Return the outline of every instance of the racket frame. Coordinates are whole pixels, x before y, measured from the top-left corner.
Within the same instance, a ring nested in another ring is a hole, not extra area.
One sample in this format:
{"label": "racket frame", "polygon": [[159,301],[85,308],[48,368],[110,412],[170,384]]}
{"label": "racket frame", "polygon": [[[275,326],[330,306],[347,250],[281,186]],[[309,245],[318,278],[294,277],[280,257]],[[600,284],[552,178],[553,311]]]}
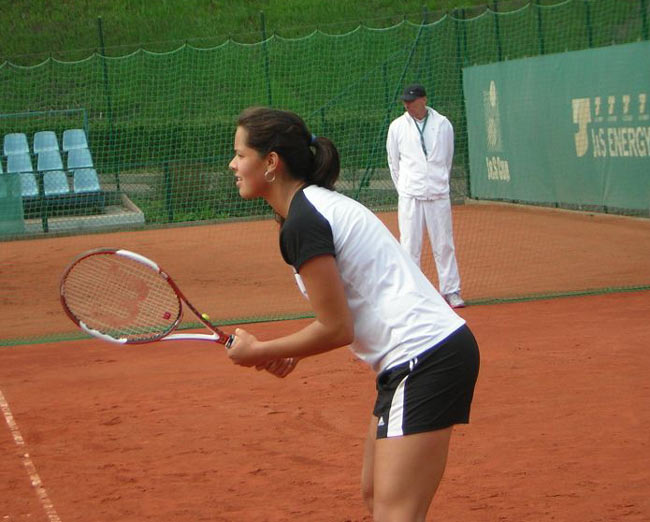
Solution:
{"label": "racket frame", "polygon": [[[215,342],[223,345],[228,349],[232,343],[235,336],[226,334],[204,316],[185,296],[173,279],[155,262],[140,254],[125,249],[104,247],[86,251],[77,256],[68,266],[61,277],[60,286],[60,301],[67,316],[81,329],[90,335],[105,341],[120,344],[144,344],[158,341],[183,340],[195,340]],[[179,302],[179,312],[175,321],[164,332],[157,336],[149,339],[139,339],[117,338],[91,328],[75,315],[67,304],[65,294],[65,285],[67,276],[75,266],[85,259],[96,255],[118,255],[140,263],[155,272],[167,282],[174,292]],[[212,334],[182,333],[173,333],[180,324],[183,316],[183,303],[189,308],[204,326],[210,330]]]}

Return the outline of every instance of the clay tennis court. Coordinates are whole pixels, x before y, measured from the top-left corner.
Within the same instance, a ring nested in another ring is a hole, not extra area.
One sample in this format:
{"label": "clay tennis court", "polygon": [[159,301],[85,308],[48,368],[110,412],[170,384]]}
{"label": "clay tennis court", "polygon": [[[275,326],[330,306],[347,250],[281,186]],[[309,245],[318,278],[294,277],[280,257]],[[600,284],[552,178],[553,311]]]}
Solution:
{"label": "clay tennis court", "polygon": [[[244,246],[249,238],[268,237],[269,245],[255,248],[275,248],[274,224],[266,222],[8,242],[0,245],[2,338],[29,342],[0,347],[0,398],[4,419],[0,424],[0,521],[164,521],[276,522],[285,521],[350,522],[371,521],[359,497],[359,475],[364,436],[374,398],[374,375],[345,349],[305,360],[284,380],[230,364],[222,347],[194,341],[124,348],[86,339],[44,343],[28,340],[72,331],[58,304],[58,276],[72,256],[94,246],[119,246],[143,252],[166,267],[190,298],[215,317],[261,315],[268,308],[295,315],[307,310],[278,254],[271,263]],[[650,349],[650,290],[474,306],[461,310],[480,343],[482,363],[470,425],[455,428],[448,468],[427,520],[486,521],[647,521],[650,517]],[[454,211],[460,268],[471,299],[479,302],[498,288],[506,299],[526,283],[539,292],[590,288],[606,270],[614,286],[641,285],[650,275],[650,230],[647,220],[468,206]],[[293,331],[304,325],[304,320],[247,324],[246,328],[262,337]],[[487,227],[512,227],[489,241],[480,234],[463,233],[481,223]],[[233,227],[238,234],[227,242],[224,255],[215,254],[227,236],[223,227]],[[534,253],[525,267],[519,266],[526,250]],[[192,253],[197,242],[205,248]]]}

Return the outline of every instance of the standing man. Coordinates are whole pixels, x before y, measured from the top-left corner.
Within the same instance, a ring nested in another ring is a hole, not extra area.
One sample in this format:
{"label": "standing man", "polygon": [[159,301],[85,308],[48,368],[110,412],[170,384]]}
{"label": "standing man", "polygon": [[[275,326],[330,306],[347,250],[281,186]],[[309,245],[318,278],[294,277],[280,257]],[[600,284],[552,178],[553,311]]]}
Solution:
{"label": "standing man", "polygon": [[458,308],[466,306],[460,294],[460,278],[455,255],[449,186],[454,148],[453,128],[448,119],[427,105],[426,91],[421,84],[407,86],[401,97],[406,112],[391,123],[388,131],[386,147],[390,172],[398,194],[398,221],[401,243],[419,267],[422,249],[423,227],[428,231],[440,284],[440,291],[451,307]]}

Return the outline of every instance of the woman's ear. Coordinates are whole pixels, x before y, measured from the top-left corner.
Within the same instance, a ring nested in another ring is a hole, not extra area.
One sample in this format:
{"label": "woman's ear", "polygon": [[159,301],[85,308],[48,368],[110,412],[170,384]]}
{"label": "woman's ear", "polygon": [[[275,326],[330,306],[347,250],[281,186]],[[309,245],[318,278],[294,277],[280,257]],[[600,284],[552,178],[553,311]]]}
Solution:
{"label": "woman's ear", "polygon": [[266,169],[268,172],[272,172],[276,170],[278,167],[280,162],[280,158],[278,154],[274,151],[271,151],[267,156],[266,165]]}

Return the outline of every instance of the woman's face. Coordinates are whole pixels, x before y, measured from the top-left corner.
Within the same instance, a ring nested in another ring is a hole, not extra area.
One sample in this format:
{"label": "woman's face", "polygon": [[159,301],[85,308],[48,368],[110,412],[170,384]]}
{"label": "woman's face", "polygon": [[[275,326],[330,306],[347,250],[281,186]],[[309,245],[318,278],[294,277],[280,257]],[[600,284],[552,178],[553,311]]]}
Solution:
{"label": "woman's face", "polygon": [[255,149],[248,147],[247,142],[247,131],[242,127],[238,127],[235,135],[234,146],[235,154],[228,167],[234,172],[236,185],[239,191],[240,196],[244,199],[252,199],[258,197],[262,197],[269,184],[264,179],[264,174],[267,166],[265,161]]}

